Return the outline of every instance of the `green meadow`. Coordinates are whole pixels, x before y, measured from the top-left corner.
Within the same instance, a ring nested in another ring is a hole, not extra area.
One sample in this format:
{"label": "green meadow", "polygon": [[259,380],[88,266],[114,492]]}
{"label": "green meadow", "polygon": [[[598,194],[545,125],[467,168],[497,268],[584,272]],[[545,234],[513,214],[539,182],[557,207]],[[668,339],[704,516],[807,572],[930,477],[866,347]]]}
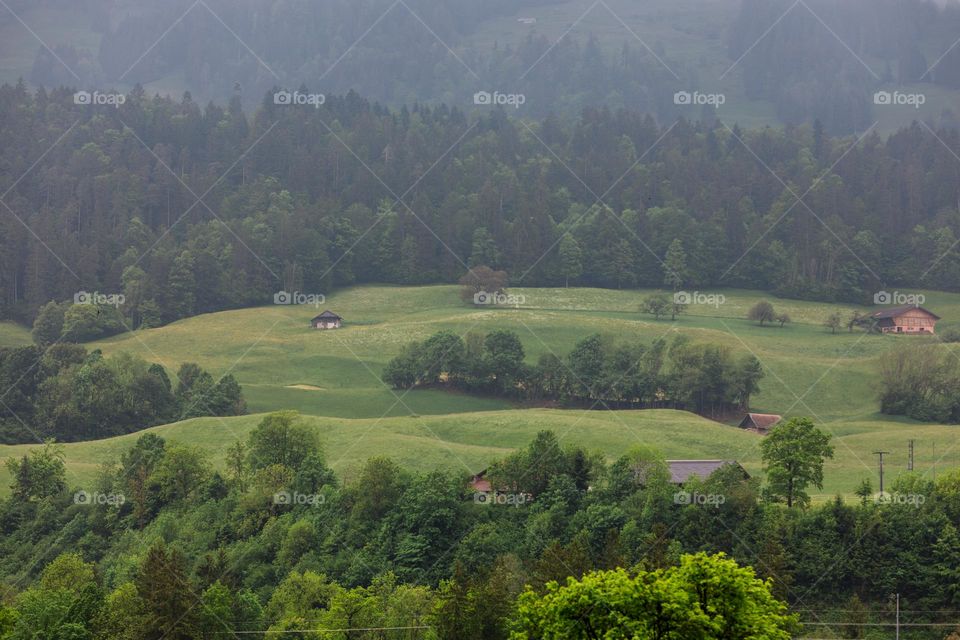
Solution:
{"label": "green meadow", "polygon": [[0,346],[9,347],[15,347],[26,346],[32,344],[31,334],[29,330],[21,326],[11,322],[0,322]]}
{"label": "green meadow", "polygon": [[[187,319],[161,328],[128,333],[87,345],[109,354],[127,350],[164,365],[172,374],[182,362],[195,361],[217,376],[232,373],[243,386],[251,416],[198,419],[154,428],[163,437],[189,442],[208,450],[218,465],[229,442],[244,437],[266,411],[296,409],[319,431],[331,466],[349,477],[368,456],[387,455],[414,469],[445,467],[466,473],[479,471],[493,460],[531,440],[538,430],[552,428],[565,443],[579,443],[613,458],[635,444],[653,445],[668,458],[734,458],[753,473],[761,474],[758,436],[685,412],[661,410],[615,412],[535,408],[492,399],[434,390],[392,391],[378,378],[383,367],[405,344],[446,328],[462,334],[507,328],[519,334],[531,363],[544,353],[567,354],[578,340],[598,331],[619,340],[647,342],[684,333],[698,340],[725,344],[737,353],[752,353],[763,363],[766,375],[752,402],[753,411],[811,416],[834,437],[836,457],[826,465],[826,483],[819,500],[838,493],[850,495],[864,477],[877,482],[875,449],[890,451],[886,468],[891,479],[906,469],[908,440],[915,440],[915,469],[932,476],[960,466],[959,427],[920,423],[879,414],[877,358],[897,344],[929,342],[936,338],[883,336],[843,330],[833,335],[822,323],[834,309],[846,315],[855,307],[766,298],[793,320],[786,327],[759,326],[743,319],[748,308],[763,296],[755,291],[721,290],[706,292],[725,296],[722,305],[696,304],[674,322],[638,313],[639,302],[651,291],[583,289],[510,289],[526,299],[518,308],[478,307],[461,302],[456,286],[389,287],[363,286],[337,292],[323,305],[344,317],[345,327],[332,331],[313,331],[308,322],[322,307],[273,306],[216,313]],[[99,464],[114,458],[138,437],[134,434],[107,440],[65,445],[72,478],[79,484],[91,480]],[[945,318],[937,330],[960,327],[960,295],[926,291],[926,306]],[[30,334],[12,325],[0,325],[1,344],[24,344]],[[0,447],[0,458],[20,453],[27,445]]]}

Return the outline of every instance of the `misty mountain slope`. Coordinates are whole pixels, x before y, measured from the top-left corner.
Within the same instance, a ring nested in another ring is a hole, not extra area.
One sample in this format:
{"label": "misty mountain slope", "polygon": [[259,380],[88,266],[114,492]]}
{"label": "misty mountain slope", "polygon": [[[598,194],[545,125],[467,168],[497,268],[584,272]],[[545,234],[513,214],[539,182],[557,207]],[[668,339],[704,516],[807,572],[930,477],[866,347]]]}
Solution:
{"label": "misty mountain slope", "polygon": [[[0,14],[0,79],[13,83],[21,74],[35,84],[128,89],[136,84],[176,97],[188,89],[198,101],[227,100],[237,91],[248,107],[273,87],[306,87],[326,95],[353,91],[386,104],[440,103],[472,108],[477,91],[523,95],[518,111],[523,115],[576,114],[585,106],[598,104],[644,110],[665,121],[719,117],[748,126],[821,120],[829,132],[863,131],[876,121],[884,131],[908,125],[913,118],[954,127],[960,106],[960,47],[948,50],[960,31],[960,10],[918,0],[789,3],[785,0],[715,0],[711,2],[653,0],[649,2],[562,0],[495,1],[482,4],[459,0],[390,2],[386,0],[331,0],[321,3],[261,0],[149,3],[142,0],[86,0],[82,7],[53,0],[14,4]],[[876,90],[923,93],[920,108],[888,108],[874,104]],[[723,95],[721,105],[676,105],[677,91]],[[27,24],[50,49],[42,46],[23,24]],[[36,51],[33,61],[23,53]]]}

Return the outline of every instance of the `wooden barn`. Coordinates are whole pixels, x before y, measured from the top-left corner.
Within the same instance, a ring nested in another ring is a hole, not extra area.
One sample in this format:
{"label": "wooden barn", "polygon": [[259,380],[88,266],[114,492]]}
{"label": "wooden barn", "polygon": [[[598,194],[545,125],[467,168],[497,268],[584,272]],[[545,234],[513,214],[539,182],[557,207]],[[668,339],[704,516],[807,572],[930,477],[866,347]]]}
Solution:
{"label": "wooden barn", "polygon": [[739,427],[765,435],[778,423],[783,419],[780,415],[773,414],[747,413],[743,420],[739,423]]}
{"label": "wooden barn", "polygon": [[877,329],[883,333],[910,334],[916,335],[921,334],[931,335],[935,333],[935,324],[941,318],[928,310],[918,305],[902,305],[873,313],[870,317],[875,321]]}
{"label": "wooden barn", "polygon": [[315,329],[334,329],[342,327],[342,317],[326,309],[324,312],[318,315],[311,320],[311,326]]}

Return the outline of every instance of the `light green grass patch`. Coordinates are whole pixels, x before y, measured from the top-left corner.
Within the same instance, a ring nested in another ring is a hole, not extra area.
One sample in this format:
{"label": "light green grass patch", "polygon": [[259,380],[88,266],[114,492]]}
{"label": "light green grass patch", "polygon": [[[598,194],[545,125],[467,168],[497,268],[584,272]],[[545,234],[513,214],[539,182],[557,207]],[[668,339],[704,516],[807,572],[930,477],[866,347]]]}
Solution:
{"label": "light green grass patch", "polygon": [[17,347],[26,346],[32,344],[32,339],[29,329],[12,322],[0,322],[0,347]]}
{"label": "light green grass patch", "polygon": [[[520,308],[478,307],[461,302],[457,286],[362,286],[334,293],[324,306],[345,317],[344,329],[313,331],[308,320],[320,311],[312,307],[273,306],[196,316],[165,327],[117,336],[88,345],[109,354],[128,350],[165,365],[172,374],[182,362],[195,361],[217,376],[232,372],[242,384],[252,413],[296,408],[326,432],[331,461],[346,452],[342,470],[375,454],[390,454],[420,470],[439,464],[476,467],[530,440],[541,427],[555,430],[612,455],[635,441],[660,447],[669,458],[738,458],[753,472],[760,471],[756,437],[684,412],[618,412],[526,409],[502,400],[434,390],[397,391],[388,389],[379,378],[383,368],[406,344],[445,329],[462,334],[508,328],[520,336],[531,364],[546,352],[565,356],[579,340],[597,331],[618,340],[647,343],[685,333],[697,340],[727,345],[736,355],[755,354],[767,373],[752,401],[752,410],[794,416],[808,415],[836,437],[837,458],[829,463],[823,498],[837,491],[850,494],[864,477],[876,476],[874,449],[891,450],[890,473],[905,469],[907,440],[916,439],[917,468],[932,471],[936,459],[947,454],[936,466],[941,471],[959,462],[952,447],[957,427],[923,424],[879,414],[877,358],[896,345],[936,342],[931,338],[883,336],[844,330],[833,336],[821,323],[834,310],[847,315],[856,307],[779,299],[753,291],[727,289],[705,292],[724,295],[722,306],[694,305],[674,323],[637,312],[647,290],[551,289],[510,289],[527,300]],[[191,421],[161,428],[174,437],[199,443],[219,456],[235,435],[226,424],[242,435],[257,419],[245,418]],[[794,319],[787,327],[761,327],[743,318],[748,308],[764,297]],[[944,318],[939,327],[960,326],[960,295],[926,291],[927,306]],[[89,472],[96,464],[102,443],[68,445],[91,455],[73,457],[72,470]],[[116,440],[131,443],[133,435]]]}

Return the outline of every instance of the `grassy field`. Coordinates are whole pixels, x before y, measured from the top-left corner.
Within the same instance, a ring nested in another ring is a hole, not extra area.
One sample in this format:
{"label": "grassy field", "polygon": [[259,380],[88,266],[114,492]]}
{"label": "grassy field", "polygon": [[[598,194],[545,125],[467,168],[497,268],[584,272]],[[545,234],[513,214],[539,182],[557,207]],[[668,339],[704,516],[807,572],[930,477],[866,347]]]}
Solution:
{"label": "grassy field", "polygon": [[18,347],[32,344],[32,338],[29,330],[17,324],[10,322],[0,322],[0,347]]}
{"label": "grassy field", "polygon": [[[567,441],[581,443],[614,456],[636,441],[659,447],[670,458],[737,458],[752,472],[760,472],[756,437],[688,413],[667,411],[615,412],[535,409],[513,406],[504,401],[428,389],[395,394],[378,379],[383,367],[408,341],[425,338],[443,328],[465,333],[506,327],[520,335],[531,363],[548,351],[564,356],[578,340],[596,331],[641,343],[682,333],[758,356],[767,371],[752,410],[793,416],[809,415],[835,436],[837,457],[828,464],[823,498],[838,492],[850,494],[863,477],[876,477],[875,449],[888,450],[890,478],[906,468],[907,440],[916,440],[916,469],[932,475],[960,465],[959,428],[893,418],[878,414],[876,358],[897,344],[926,342],[934,339],[881,336],[860,332],[831,334],[821,323],[833,309],[848,314],[853,306],[769,299],[794,320],[785,327],[760,327],[743,319],[746,310],[762,296],[752,291],[722,290],[723,305],[693,305],[677,322],[657,321],[636,311],[647,291],[616,291],[592,289],[511,289],[526,299],[520,308],[473,307],[462,303],[454,286],[401,287],[365,286],[332,294],[325,306],[345,316],[345,327],[336,331],[314,331],[308,326],[314,307],[277,306],[231,311],[191,318],[162,328],[121,335],[89,345],[110,354],[130,350],[173,371],[184,361],[196,361],[217,376],[232,373],[242,383],[252,414],[287,408],[301,411],[322,432],[329,459],[339,471],[348,472],[371,455],[390,455],[413,468],[425,469],[440,465],[475,472],[511,448],[524,444],[541,428],[552,428]],[[228,443],[245,434],[259,418],[250,416],[232,419],[201,419],[156,428],[167,437],[198,443],[219,458]],[[113,456],[137,437],[133,435],[106,441],[67,445],[71,472],[86,482],[98,463]],[[925,291],[928,306],[944,318],[941,330],[959,326],[960,295]],[[0,341],[24,343],[29,334],[11,325],[0,325]],[[0,457],[19,452],[22,448],[0,447]]]}
{"label": "grassy field", "polygon": [[[327,460],[336,471],[349,481],[369,456],[388,455],[409,469],[444,468],[463,473],[476,473],[492,461],[529,442],[540,429],[553,429],[565,444],[578,444],[605,454],[612,459],[638,443],[655,447],[669,459],[718,458],[739,460],[752,474],[761,474],[759,446],[762,437],[682,412],[665,410],[610,412],[594,412],[535,409],[520,411],[499,411],[429,416],[374,419],[351,419],[305,416],[304,421],[319,432]],[[814,492],[816,501],[826,500],[837,493],[850,494],[861,480],[874,472],[869,452],[879,447],[902,454],[906,436],[921,442],[938,442],[935,459],[932,448],[917,445],[916,469],[928,473],[943,472],[956,465],[960,450],[956,450],[945,459],[940,456],[954,440],[946,437],[941,426],[900,425],[902,431],[868,421],[838,425],[836,457],[827,463],[824,491]],[[208,453],[218,467],[222,467],[227,443],[247,435],[262,416],[251,415],[242,417],[197,419],[150,429],[165,438],[197,445]],[[141,435],[131,434],[107,440],[65,445],[71,486],[90,487],[101,463],[114,460]],[[895,477],[903,467],[904,455],[891,455],[888,479]],[[28,445],[0,446],[0,458],[23,454]],[[10,481],[5,468],[0,473],[0,482],[5,487]]]}
{"label": "grassy field", "polygon": [[[313,331],[308,320],[318,312],[313,307],[275,306],[197,316],[159,329],[121,335],[94,344],[106,353],[133,351],[174,371],[183,361],[195,361],[219,375],[232,372],[246,388],[251,412],[293,407],[305,413],[350,418],[375,418],[383,415],[436,414],[507,408],[506,403],[430,391],[411,392],[397,407],[395,395],[378,380],[381,369],[408,341],[423,339],[444,328],[461,334],[504,327],[518,333],[532,362],[548,351],[564,356],[581,338],[596,331],[622,339],[646,342],[684,332],[702,340],[729,345],[735,351],[755,353],[769,372],[753,402],[754,410],[792,414],[814,414],[825,420],[870,418],[878,420],[876,357],[898,342],[933,340],[842,332],[832,336],[821,323],[834,308],[846,314],[854,307],[775,299],[776,310],[788,312],[794,322],[784,328],[757,325],[743,319],[747,309],[760,298],[755,291],[722,290],[724,305],[691,305],[689,314],[672,323],[636,312],[647,291],[616,291],[593,289],[511,289],[526,299],[522,308],[472,307],[460,302],[456,286],[358,287],[331,295],[326,306],[345,316],[345,327],[337,331]],[[960,295],[926,292],[928,305],[945,318],[960,318]]]}

